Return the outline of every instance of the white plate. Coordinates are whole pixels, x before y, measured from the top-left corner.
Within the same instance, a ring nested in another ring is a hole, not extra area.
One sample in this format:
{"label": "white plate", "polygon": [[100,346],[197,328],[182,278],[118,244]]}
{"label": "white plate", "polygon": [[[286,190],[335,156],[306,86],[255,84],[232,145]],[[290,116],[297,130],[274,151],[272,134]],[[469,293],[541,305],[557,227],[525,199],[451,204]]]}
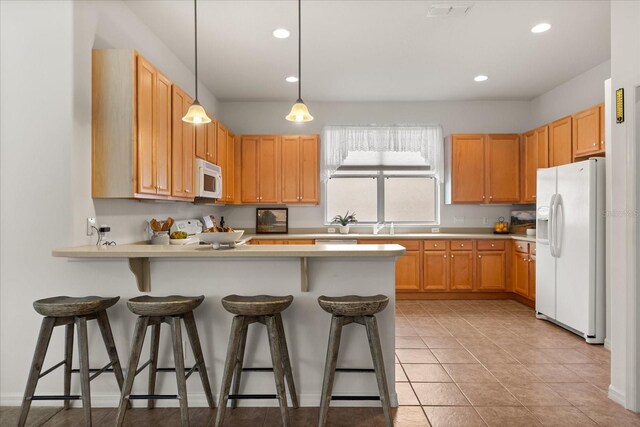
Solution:
{"label": "white plate", "polygon": [[238,241],[242,236],[245,230],[236,230],[232,232],[221,232],[199,233],[195,234],[202,242],[209,243],[219,243],[225,244],[232,243]]}

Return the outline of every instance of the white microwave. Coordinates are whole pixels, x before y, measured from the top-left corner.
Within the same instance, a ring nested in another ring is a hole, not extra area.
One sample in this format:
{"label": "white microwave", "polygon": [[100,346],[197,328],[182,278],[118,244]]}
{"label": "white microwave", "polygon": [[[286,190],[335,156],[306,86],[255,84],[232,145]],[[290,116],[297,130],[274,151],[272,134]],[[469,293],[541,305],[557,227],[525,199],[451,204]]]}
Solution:
{"label": "white microwave", "polygon": [[201,159],[196,159],[194,168],[195,178],[195,197],[214,199],[222,198],[222,175],[220,166],[214,164]]}

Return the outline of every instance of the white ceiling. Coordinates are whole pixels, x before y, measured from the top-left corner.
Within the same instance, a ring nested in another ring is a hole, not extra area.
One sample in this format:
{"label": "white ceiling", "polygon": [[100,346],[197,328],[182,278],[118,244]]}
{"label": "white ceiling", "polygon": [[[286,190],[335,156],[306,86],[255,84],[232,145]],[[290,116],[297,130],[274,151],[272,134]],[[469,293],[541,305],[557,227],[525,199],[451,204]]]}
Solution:
{"label": "white ceiling", "polygon": [[[475,1],[468,15],[460,17],[428,18],[427,12],[433,1],[302,0],[303,99],[319,101],[422,101],[426,100],[531,99],[610,58],[610,1],[586,0],[522,1]],[[296,98],[297,84],[284,82],[287,75],[297,75],[297,2],[290,0],[198,0],[200,80],[222,101],[237,100],[291,100]],[[193,68],[193,2],[181,0],[134,0],[125,3],[184,63]],[[532,34],[529,28],[540,22],[549,22],[553,27],[546,34]],[[274,38],[270,32],[279,27],[290,29],[291,37],[284,40]],[[481,84],[473,82],[473,76],[487,74],[490,80]]]}

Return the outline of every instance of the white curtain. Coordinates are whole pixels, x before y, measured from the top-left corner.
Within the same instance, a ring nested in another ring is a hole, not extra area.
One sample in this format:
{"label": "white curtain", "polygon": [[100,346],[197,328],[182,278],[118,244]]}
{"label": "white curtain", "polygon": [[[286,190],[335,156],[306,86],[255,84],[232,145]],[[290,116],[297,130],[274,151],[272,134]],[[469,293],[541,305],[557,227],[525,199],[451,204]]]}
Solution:
{"label": "white curtain", "polygon": [[437,125],[425,126],[324,126],[322,135],[323,155],[323,164],[322,179],[327,180],[343,163],[350,152],[366,151],[371,152],[419,152],[439,180],[442,180],[443,168],[443,134],[441,126]]}

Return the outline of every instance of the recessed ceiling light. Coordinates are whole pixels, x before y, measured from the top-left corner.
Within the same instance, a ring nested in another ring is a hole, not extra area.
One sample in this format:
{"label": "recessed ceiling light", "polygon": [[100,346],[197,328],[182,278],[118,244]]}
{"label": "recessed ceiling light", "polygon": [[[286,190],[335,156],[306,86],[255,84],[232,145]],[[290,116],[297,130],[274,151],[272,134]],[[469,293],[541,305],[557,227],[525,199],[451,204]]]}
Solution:
{"label": "recessed ceiling light", "polygon": [[290,36],[290,32],[287,30],[283,28],[279,28],[275,30],[272,33],[274,37],[281,39],[285,39],[289,37]]}
{"label": "recessed ceiling light", "polygon": [[542,33],[548,31],[551,27],[551,25],[547,23],[540,23],[531,28],[531,32],[534,33]]}
{"label": "recessed ceiling light", "polygon": [[298,82],[299,79],[297,77],[293,76],[289,76],[284,79],[288,82],[293,83]]}
{"label": "recessed ceiling light", "polygon": [[475,77],[474,76],[474,81],[479,82],[483,82],[487,80],[488,80],[488,76],[484,75],[479,75]]}

